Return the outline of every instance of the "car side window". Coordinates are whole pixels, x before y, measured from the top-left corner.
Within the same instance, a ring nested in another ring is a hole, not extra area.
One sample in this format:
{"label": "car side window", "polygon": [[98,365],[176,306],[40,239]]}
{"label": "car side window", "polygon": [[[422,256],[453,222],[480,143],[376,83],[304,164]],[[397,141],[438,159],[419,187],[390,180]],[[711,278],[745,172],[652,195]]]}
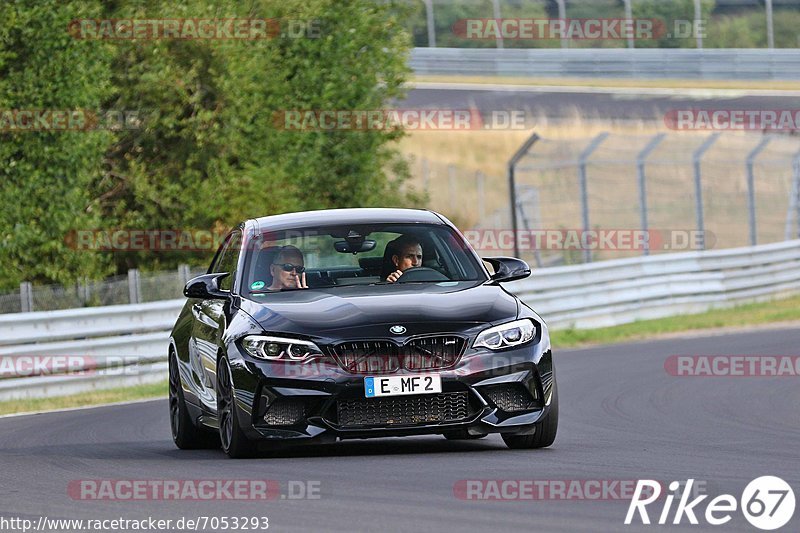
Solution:
{"label": "car side window", "polygon": [[235,231],[229,237],[225,243],[218,259],[215,263],[213,267],[214,272],[221,272],[231,274],[220,281],[220,289],[230,291],[232,288],[236,273],[241,245],[241,232]]}

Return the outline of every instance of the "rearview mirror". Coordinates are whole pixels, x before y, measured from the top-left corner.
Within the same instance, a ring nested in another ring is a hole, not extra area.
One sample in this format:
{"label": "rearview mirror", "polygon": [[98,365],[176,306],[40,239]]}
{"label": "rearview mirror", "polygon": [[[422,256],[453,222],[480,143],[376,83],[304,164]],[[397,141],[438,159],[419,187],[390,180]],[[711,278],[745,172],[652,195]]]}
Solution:
{"label": "rearview mirror", "polygon": [[208,299],[226,299],[230,296],[230,292],[219,288],[219,282],[230,274],[226,273],[213,273],[199,276],[188,281],[184,288],[183,293],[187,298]]}
{"label": "rearview mirror", "polygon": [[361,252],[367,252],[373,250],[377,244],[375,240],[366,239],[358,241],[351,240],[343,241],[336,241],[334,244],[336,251],[340,253],[351,253],[355,254]]}
{"label": "rearview mirror", "polygon": [[531,270],[528,264],[524,261],[516,258],[506,257],[495,257],[493,258],[483,258],[483,260],[491,264],[495,272],[491,277],[492,283],[503,283],[526,278],[531,275]]}

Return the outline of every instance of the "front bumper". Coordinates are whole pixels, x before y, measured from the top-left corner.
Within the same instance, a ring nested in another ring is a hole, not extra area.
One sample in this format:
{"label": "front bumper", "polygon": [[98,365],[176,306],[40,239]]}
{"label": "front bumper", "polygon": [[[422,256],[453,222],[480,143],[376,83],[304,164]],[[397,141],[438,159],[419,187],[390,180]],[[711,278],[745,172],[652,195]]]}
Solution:
{"label": "front bumper", "polygon": [[[550,348],[543,352],[539,343],[497,353],[484,350],[468,350],[454,368],[434,371],[441,376],[442,394],[364,398],[364,376],[347,373],[334,362],[314,362],[305,364],[256,362],[243,357],[231,358],[235,397],[240,424],[249,439],[274,443],[331,442],[338,439],[439,434],[455,430],[481,435],[492,433],[531,434],[534,430],[534,425],[549,412],[555,375]],[[413,375],[419,373],[402,371],[392,375]]]}

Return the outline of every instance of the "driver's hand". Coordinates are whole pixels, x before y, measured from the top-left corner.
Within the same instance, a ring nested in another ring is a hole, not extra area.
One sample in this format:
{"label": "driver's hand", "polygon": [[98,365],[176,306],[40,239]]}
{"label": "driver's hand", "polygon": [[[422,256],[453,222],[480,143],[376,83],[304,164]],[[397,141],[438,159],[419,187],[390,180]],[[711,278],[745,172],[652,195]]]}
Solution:
{"label": "driver's hand", "polygon": [[306,289],[308,288],[306,280],[306,275],[304,271],[301,276],[300,276],[296,274],[294,275],[296,286],[297,288],[302,289]]}
{"label": "driver's hand", "polygon": [[393,272],[388,276],[386,281],[390,283],[393,283],[397,281],[403,274],[404,273],[400,270],[396,270],[398,271]]}

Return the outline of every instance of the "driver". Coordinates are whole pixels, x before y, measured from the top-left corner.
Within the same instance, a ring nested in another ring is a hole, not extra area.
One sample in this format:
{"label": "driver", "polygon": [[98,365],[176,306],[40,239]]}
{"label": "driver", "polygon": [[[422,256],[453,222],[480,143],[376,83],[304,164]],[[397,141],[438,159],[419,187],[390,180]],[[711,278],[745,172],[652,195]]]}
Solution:
{"label": "driver", "polygon": [[282,247],[270,267],[270,272],[272,276],[272,283],[268,290],[297,289],[307,289],[306,276],[305,271],[303,254],[297,247],[290,245]]}
{"label": "driver", "polygon": [[404,271],[410,268],[418,267],[422,266],[423,256],[423,251],[420,241],[415,237],[408,235],[404,235],[391,242],[396,252],[391,258],[396,270],[387,276],[386,282],[395,283],[403,274]]}

